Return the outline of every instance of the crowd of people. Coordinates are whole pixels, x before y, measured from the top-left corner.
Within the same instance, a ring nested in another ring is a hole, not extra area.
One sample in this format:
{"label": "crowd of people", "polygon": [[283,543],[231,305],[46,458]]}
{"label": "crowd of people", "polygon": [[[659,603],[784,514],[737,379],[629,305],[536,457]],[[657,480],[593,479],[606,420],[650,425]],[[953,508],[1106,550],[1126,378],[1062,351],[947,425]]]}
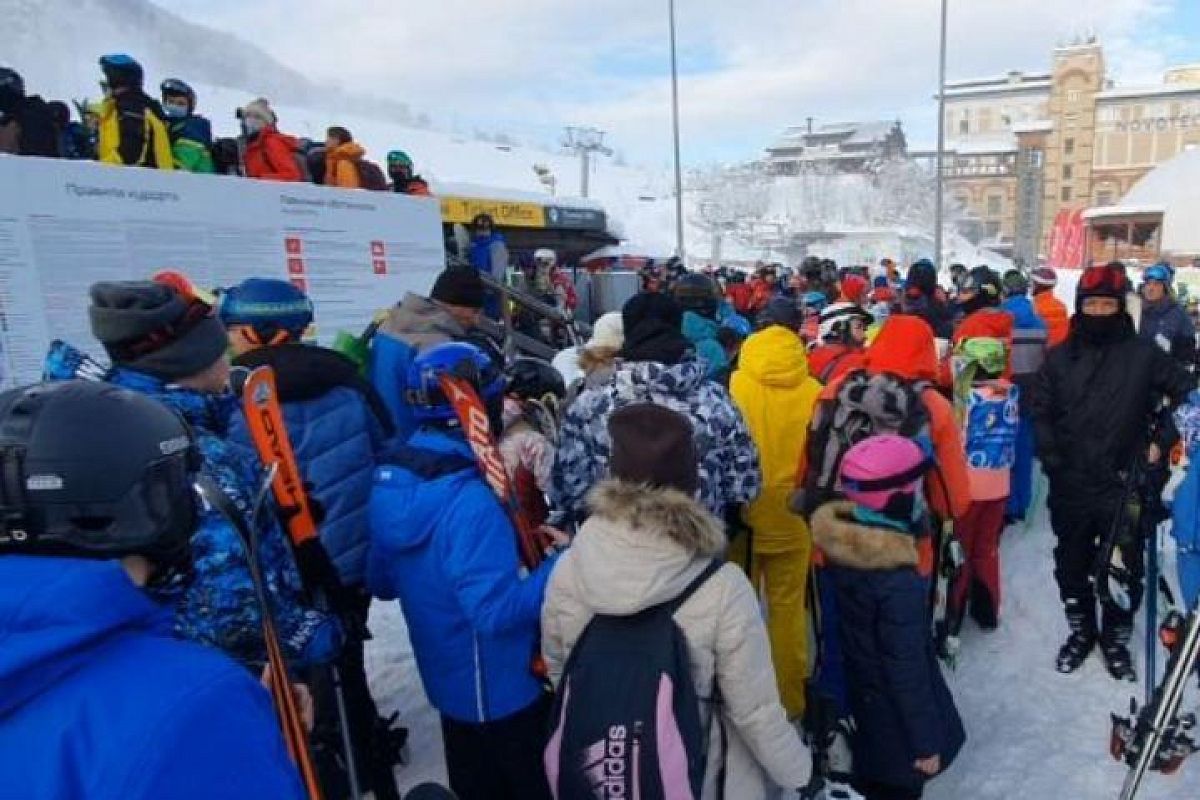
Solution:
{"label": "crowd of people", "polygon": [[[0,767],[31,796],[303,797],[304,790],[257,681],[277,639],[309,716],[310,746],[324,797],[399,798],[394,775],[410,732],[379,713],[364,668],[371,600],[399,600],[426,696],[439,714],[449,786],[462,799],[608,796],[689,786],[692,797],[754,798],[823,785],[871,800],[914,798],[957,757],[968,736],[938,663],[955,664],[966,620],[989,632],[1004,619],[999,541],[1034,506],[1036,460],[1048,479],[1055,571],[1069,633],[1053,665],[1074,672],[1097,646],[1113,678],[1136,678],[1129,642],[1141,591],[1144,520],[1117,543],[1132,580],[1130,608],[1102,602],[1092,579],[1099,538],[1124,511],[1122,486],[1137,463],[1149,497],[1162,488],[1179,435],[1172,414],[1194,391],[1195,332],[1166,263],[1145,270],[1137,292],[1121,263],[1090,267],[1079,277],[1073,315],[1055,295],[1056,271],[952,267],[945,288],[932,261],[847,268],[812,257],[795,269],[686,271],[678,260],[644,271],[641,292],[596,321],[586,344],[562,354],[572,369],[507,355],[482,324],[500,302],[480,276],[508,266],[504,238],[485,213],[473,220],[467,262],[440,272],[428,295],[406,294],[344,352],[307,341],[318,309],[289,281],[259,276],[210,294],[173,275],[91,286],[89,322],[108,364],[57,341],[47,355],[44,382],[0,395],[0,639]],[[182,81],[163,81],[161,103],[143,94],[141,68],[126,56],[101,59],[108,95],[82,131],[70,132],[11,70],[0,70],[0,144],[11,152],[68,157],[65,143],[106,163],[219,172],[229,163]],[[247,175],[373,189],[388,183],[345,128],[331,127],[316,170],[261,99],[239,110],[238,168]],[[265,459],[234,391],[244,373],[271,368],[302,481],[320,520],[317,542],[290,537],[291,509],[263,491]],[[530,289],[569,313],[577,300],[552,251],[538,251],[524,277]],[[406,155],[387,158],[395,191],[422,193]],[[243,521],[192,493],[195,481],[218,490]]]}
{"label": "crowd of people", "polygon": [[386,172],[367,158],[365,150],[344,126],[330,126],[322,143],[285,134],[269,101],[261,97],[235,110],[242,134],[234,138],[214,138],[210,121],[199,113],[197,92],[182,79],[170,77],[161,82],[157,99],[146,92],[143,66],[126,54],[109,54],[99,58],[103,99],[74,101],[77,119],[72,119],[71,107],[61,101],[47,101],[37,94],[28,94],[23,77],[13,68],[0,66],[0,154],[98,161],[114,165],[244,176],[248,178],[311,183],[348,188],[385,191],[422,196],[430,194],[429,184],[416,173],[413,159],[399,148],[386,153]]}

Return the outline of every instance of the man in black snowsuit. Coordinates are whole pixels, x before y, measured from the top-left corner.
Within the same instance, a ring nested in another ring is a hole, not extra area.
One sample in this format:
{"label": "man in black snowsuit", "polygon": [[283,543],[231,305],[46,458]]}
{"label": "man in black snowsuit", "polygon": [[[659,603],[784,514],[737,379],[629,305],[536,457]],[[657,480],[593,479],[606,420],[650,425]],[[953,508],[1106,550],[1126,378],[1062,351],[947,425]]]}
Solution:
{"label": "man in black snowsuit", "polygon": [[13,69],[0,67],[0,152],[12,155],[55,157],[60,157],[59,131],[46,102],[39,95],[26,96],[23,78]]}
{"label": "man in black snowsuit", "polygon": [[1077,288],[1076,311],[1066,343],[1051,350],[1036,380],[1033,409],[1038,455],[1050,480],[1049,505],[1052,526],[1058,541],[1055,551],[1055,573],[1071,634],[1059,652],[1057,665],[1060,672],[1072,672],[1083,663],[1099,639],[1106,666],[1114,678],[1136,680],[1128,647],[1134,614],[1142,598],[1143,543],[1138,526],[1120,541],[1121,554],[1131,574],[1129,611],[1103,602],[1101,625],[1097,625],[1096,592],[1092,582],[1100,538],[1108,532],[1118,514],[1127,513],[1121,505],[1124,481],[1138,459],[1144,459],[1149,475],[1138,488],[1150,499],[1160,484],[1151,475],[1162,470],[1165,456],[1178,438],[1161,399],[1177,405],[1197,384],[1184,368],[1154,344],[1138,338],[1126,307],[1127,279],[1111,266],[1094,266],[1083,272]]}

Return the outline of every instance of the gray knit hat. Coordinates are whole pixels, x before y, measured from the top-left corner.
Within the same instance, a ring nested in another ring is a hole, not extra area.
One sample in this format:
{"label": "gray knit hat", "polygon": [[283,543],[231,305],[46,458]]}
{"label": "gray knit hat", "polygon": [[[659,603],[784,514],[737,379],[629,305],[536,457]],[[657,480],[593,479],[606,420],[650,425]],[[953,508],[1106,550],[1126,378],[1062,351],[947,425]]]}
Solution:
{"label": "gray knit hat", "polygon": [[196,375],[214,364],[228,349],[228,341],[225,329],[210,307],[201,301],[185,298],[170,286],[149,281],[95,283],[90,290],[91,304],[89,311],[92,333],[103,345],[113,363],[169,381]]}

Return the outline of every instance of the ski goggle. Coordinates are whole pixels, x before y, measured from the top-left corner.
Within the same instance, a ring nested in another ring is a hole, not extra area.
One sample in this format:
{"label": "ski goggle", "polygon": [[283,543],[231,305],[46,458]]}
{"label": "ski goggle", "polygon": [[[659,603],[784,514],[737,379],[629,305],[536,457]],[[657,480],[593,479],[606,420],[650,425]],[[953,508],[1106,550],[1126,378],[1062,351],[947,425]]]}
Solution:
{"label": "ski goggle", "polygon": [[1077,291],[1082,294],[1106,295],[1117,297],[1125,294],[1128,286],[1127,279],[1123,273],[1115,267],[1107,265],[1093,266],[1086,269],[1080,278]]}
{"label": "ski goggle", "polygon": [[160,92],[165,95],[170,95],[185,96],[189,98],[194,97],[194,92],[188,84],[178,79],[166,79],[160,85]]}

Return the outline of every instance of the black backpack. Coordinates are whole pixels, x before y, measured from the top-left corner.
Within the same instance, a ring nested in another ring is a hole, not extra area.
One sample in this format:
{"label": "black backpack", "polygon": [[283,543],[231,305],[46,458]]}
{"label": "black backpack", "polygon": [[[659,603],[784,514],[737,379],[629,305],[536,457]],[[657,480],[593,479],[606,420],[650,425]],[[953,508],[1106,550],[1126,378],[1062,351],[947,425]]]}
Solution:
{"label": "black backpack", "polygon": [[378,164],[365,159],[361,159],[355,162],[361,189],[380,191],[388,191],[390,186],[387,178]]}
{"label": "black backpack", "polygon": [[807,467],[803,488],[802,512],[808,518],[823,504],[840,496],[837,485],[842,459],[852,446],[872,435],[890,433],[914,439],[928,451],[932,445],[929,414],[922,398],[923,391],[933,385],[927,381],[910,381],[889,373],[871,375],[860,369],[849,373],[839,388],[835,398],[821,401],[815,409],[806,446]]}
{"label": "black backpack", "polygon": [[[698,698],[692,679],[686,638],[672,616],[722,564],[714,560],[674,599],[629,616],[596,615],[585,628],[566,663],[553,706],[553,733],[544,755],[547,773],[555,800],[593,800],[598,797],[664,800],[668,797],[700,798],[703,787],[709,731],[700,724]],[[714,680],[712,720],[719,714],[717,689]]]}

